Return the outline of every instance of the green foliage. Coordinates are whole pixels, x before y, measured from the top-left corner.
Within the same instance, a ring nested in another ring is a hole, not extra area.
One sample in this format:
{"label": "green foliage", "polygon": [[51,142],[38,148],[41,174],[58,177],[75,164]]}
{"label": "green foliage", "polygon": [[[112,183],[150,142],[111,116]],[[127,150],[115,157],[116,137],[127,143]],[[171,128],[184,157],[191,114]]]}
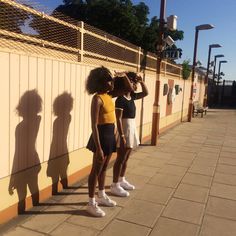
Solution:
{"label": "green foliage", "polygon": [[[79,0],[64,0],[64,5],[60,5],[56,10],[77,20],[85,22],[89,24],[132,43],[143,48],[143,49],[147,51],[156,52],[156,43],[158,38],[159,32],[159,23],[157,17],[153,17],[149,23],[149,19],[148,21],[149,7],[143,2],[138,3],[140,4],[135,5],[129,0],[85,0],[87,1]],[[177,31],[179,30],[173,32],[169,31],[165,31],[165,35],[169,35],[175,40],[183,40],[183,31]]]}
{"label": "green foliage", "polygon": [[184,80],[187,80],[189,77],[191,73],[191,68],[189,64],[190,62],[190,60],[184,60],[182,64],[182,75]]}

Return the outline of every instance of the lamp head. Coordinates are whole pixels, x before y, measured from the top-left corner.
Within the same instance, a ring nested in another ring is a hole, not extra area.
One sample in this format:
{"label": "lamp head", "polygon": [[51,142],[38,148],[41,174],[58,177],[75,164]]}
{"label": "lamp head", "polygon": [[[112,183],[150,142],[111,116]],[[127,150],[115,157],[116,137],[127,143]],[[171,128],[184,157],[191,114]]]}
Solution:
{"label": "lamp head", "polygon": [[227,63],[229,61],[226,60],[222,60],[224,61],[219,61],[219,63]]}
{"label": "lamp head", "polygon": [[212,44],[208,46],[211,48],[218,48],[223,47],[219,44]]}
{"label": "lamp head", "polygon": [[224,56],[223,54],[219,54],[214,56],[216,57],[215,58],[225,57]]}
{"label": "lamp head", "polygon": [[213,25],[209,24],[204,24],[196,26],[196,30],[207,30],[212,29],[215,27]]}

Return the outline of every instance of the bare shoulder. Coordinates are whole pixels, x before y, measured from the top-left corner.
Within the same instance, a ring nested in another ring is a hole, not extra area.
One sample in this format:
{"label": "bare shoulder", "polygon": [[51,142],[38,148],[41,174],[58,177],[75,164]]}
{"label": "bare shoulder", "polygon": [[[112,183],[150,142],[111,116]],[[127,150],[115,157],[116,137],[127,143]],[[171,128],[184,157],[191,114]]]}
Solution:
{"label": "bare shoulder", "polygon": [[92,104],[102,105],[103,103],[102,99],[100,98],[98,94],[95,94],[92,99]]}

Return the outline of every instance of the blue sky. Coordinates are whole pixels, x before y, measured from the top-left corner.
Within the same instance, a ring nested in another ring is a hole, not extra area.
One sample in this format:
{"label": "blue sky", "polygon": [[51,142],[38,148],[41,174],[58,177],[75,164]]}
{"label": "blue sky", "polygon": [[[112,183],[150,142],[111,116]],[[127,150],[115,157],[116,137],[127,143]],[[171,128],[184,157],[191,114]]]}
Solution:
{"label": "blue sky", "polygon": [[[206,68],[209,44],[217,43],[222,45],[222,48],[214,49],[212,51],[212,61],[215,54],[224,54],[226,58],[220,59],[229,61],[221,66],[222,70],[225,74],[224,79],[228,80],[236,80],[236,16],[235,12],[236,8],[236,0],[166,0],[166,16],[171,15],[178,15],[178,29],[184,31],[184,40],[177,42],[176,45],[183,49],[183,53],[181,61],[185,59],[190,59],[192,63],[195,30],[195,26],[202,24],[212,24],[216,27],[213,30],[199,31],[198,49],[197,60],[201,61]],[[149,6],[150,12],[149,17],[155,16],[159,16],[160,8],[160,0],[144,0],[145,4]],[[38,0],[42,4],[50,8],[54,8],[63,2],[60,0]],[[135,5],[140,2],[139,0],[132,0]]]}

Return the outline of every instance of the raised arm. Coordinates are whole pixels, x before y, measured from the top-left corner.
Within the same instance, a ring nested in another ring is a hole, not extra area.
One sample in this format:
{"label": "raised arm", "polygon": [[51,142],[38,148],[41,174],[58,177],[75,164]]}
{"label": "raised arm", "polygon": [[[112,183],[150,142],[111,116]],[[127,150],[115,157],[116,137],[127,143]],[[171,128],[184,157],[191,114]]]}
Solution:
{"label": "raised arm", "polygon": [[135,94],[136,99],[140,99],[148,95],[148,90],[146,85],[143,80],[141,76],[138,76],[137,78],[137,82],[140,83],[142,90],[142,92],[136,93]]}

